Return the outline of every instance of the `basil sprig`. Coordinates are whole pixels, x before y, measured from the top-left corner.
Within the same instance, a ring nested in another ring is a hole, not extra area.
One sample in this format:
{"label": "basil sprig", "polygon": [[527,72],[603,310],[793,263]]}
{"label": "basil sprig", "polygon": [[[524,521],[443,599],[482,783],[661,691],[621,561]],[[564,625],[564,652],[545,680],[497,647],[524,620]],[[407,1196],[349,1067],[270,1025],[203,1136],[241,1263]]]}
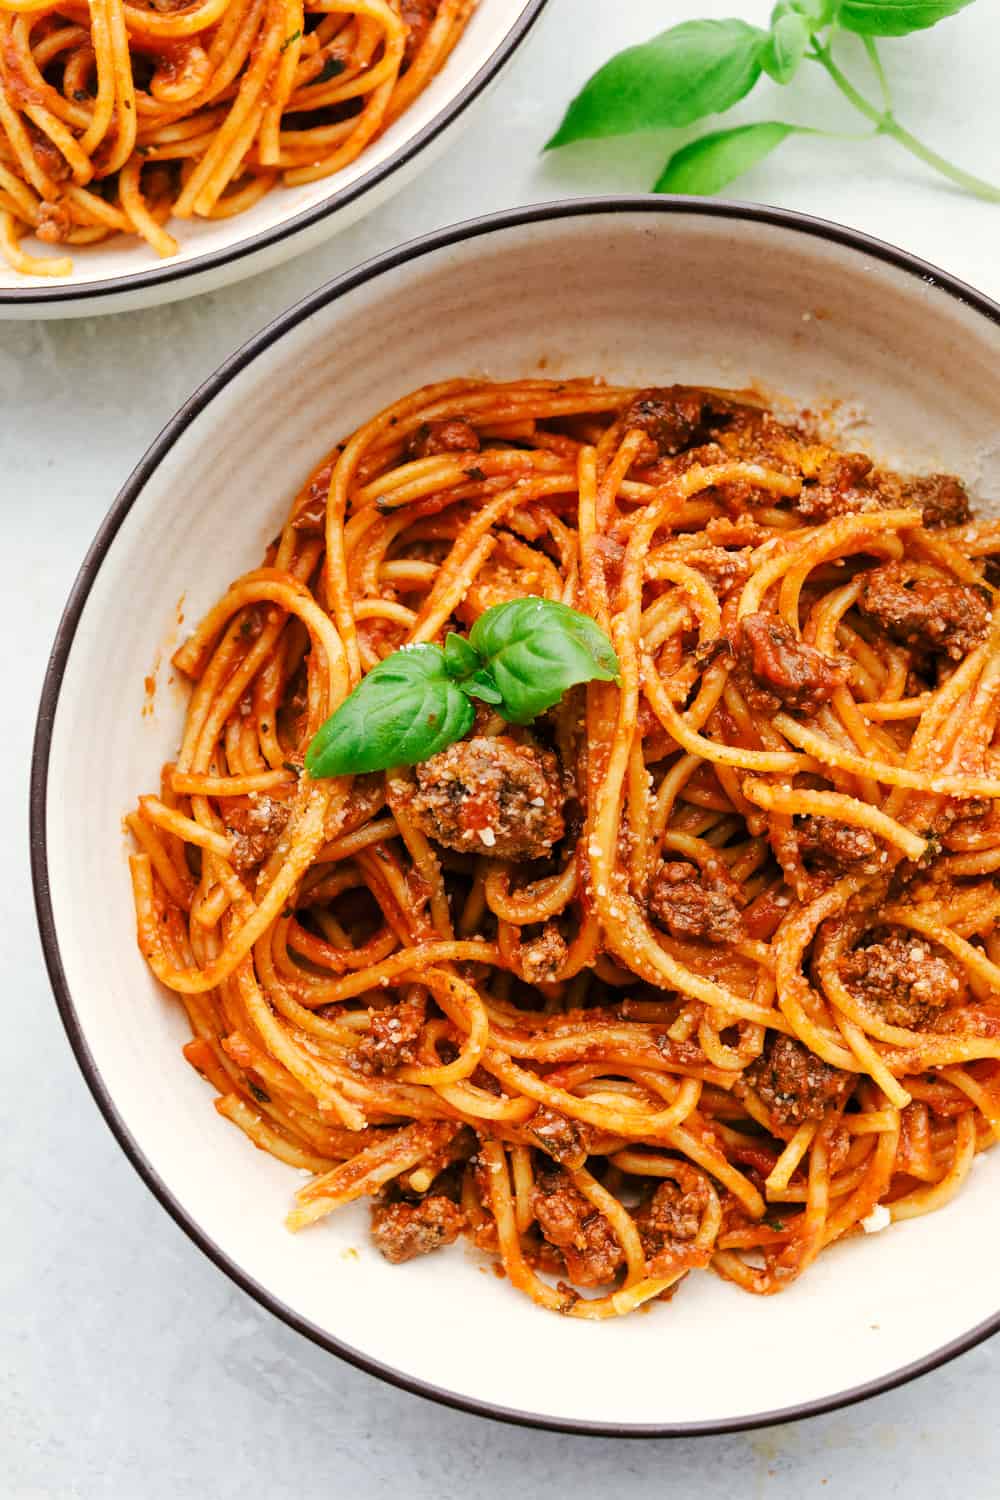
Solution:
{"label": "basil sprig", "polygon": [[[788,85],[805,63],[820,67],[844,97],[873,125],[875,135],[884,135],[965,190],[985,200],[1000,202],[1000,188],[953,165],[911,134],[896,117],[876,38],[901,36],[927,29],[963,10],[975,0],[777,0],[767,31],[738,19],[686,21],[615,55],[583,85],[545,149],[585,140],[686,125],[730,109],[753,89],[764,72],[778,85]],[[820,137],[830,132],[773,120],[714,130],[682,146],[669,158],[653,187],[656,192],[702,195],[715,193],[755,166],[790,137]],[[861,36],[878,95],[873,100],[859,90],[834,59],[832,44],[839,30]]]}
{"label": "basil sprig", "polygon": [[430,643],[405,646],[376,665],[312,738],[305,757],[306,770],[315,778],[370,772],[423,762],[468,733],[474,721],[473,697],[495,706],[506,721],[523,726],[559,701],[571,686],[592,680],[618,681],[620,665],[609,639],[591,618],[558,602],[530,596],[489,608],[475,621],[468,638],[449,633],[443,649]]}
{"label": "basil sprig", "polygon": [[582,138],[627,134],[646,129],[686,126],[708,114],[722,112],[738,102],[752,89],[761,72],[760,50],[767,33],[744,22],[735,20],[697,20],[684,22],[639,45],[615,55],[586,85],[569,107],[558,131],[548,143],[548,150]]}

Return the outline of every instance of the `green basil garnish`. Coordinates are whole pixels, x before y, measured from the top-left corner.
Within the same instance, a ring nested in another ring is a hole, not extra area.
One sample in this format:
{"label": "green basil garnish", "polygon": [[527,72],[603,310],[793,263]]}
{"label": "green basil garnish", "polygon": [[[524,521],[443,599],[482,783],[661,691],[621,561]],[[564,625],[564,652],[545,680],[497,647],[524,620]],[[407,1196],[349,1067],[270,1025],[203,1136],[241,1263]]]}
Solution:
{"label": "green basil garnish", "polygon": [[620,664],[609,640],[593,619],[561,603],[530,596],[488,609],[477,619],[470,632],[469,643],[479,655],[500,697],[499,711],[510,723],[525,724],[559,701],[568,687],[592,680],[617,681]]}
{"label": "green basil garnish", "polygon": [[760,49],[768,33],[737,19],[686,21],[612,57],[588,82],[570,105],[557,132],[547,143],[546,150],[583,139],[626,134],[642,130],[684,127],[705,116],[729,110],[752,89],[761,72]]}
{"label": "green basil garnish", "polygon": [[950,18],[971,4],[974,0],[842,0],[836,15],[841,26],[862,34],[881,36],[897,36],[932,27],[942,20]]}
{"label": "green basil garnish", "polygon": [[383,770],[399,765],[412,765],[433,755],[468,732],[474,719],[473,705],[445,670],[444,654],[436,645],[420,644],[403,648],[376,665],[314,736],[306,752],[305,766],[313,777],[326,777]]}
{"label": "green basil garnish", "polygon": [[763,68],[776,83],[784,85],[791,81],[807,53],[811,39],[811,29],[809,21],[799,12],[787,6],[778,5],[772,18],[771,34],[761,50],[760,57]]}
{"label": "green basil garnish", "polygon": [[654,187],[655,192],[691,195],[709,195],[720,190],[766,157],[791,134],[811,134],[807,129],[782,122],[773,121],[746,125],[707,134],[688,143],[672,156]]}
{"label": "green basil garnish", "polygon": [[460,680],[479,671],[481,662],[478,654],[466,639],[455,633],[449,633],[446,639],[444,648],[445,668],[454,679]]}
{"label": "green basil garnish", "polygon": [[451,632],[443,648],[428,643],[404,647],[377,664],[313,737],[305,756],[306,769],[316,778],[377,771],[422,762],[467,734],[474,720],[473,697],[494,705],[510,723],[526,724],[559,701],[568,687],[591,680],[618,681],[619,663],[609,640],[591,618],[558,602],[530,596],[489,608],[476,622],[467,639]]}
{"label": "green basil garnish", "polygon": [[[1000,202],[1000,188],[955,166],[912,134],[895,115],[889,78],[878,50],[878,40],[924,31],[965,10],[975,0],[776,0],[767,31],[736,18],[689,19],[614,55],[592,75],[569,105],[546,150],[590,139],[685,126],[727,111],[753,91],[764,72],[777,84],[785,87],[805,69],[819,67],[848,102],[874,127],[874,137],[889,139],[964,190],[990,202]],[[764,160],[789,137],[810,137],[816,145],[829,131],[771,119],[713,132],[688,142],[669,158],[652,191],[692,195],[712,194]],[[834,54],[843,31],[860,35],[875,97],[848,77]]]}

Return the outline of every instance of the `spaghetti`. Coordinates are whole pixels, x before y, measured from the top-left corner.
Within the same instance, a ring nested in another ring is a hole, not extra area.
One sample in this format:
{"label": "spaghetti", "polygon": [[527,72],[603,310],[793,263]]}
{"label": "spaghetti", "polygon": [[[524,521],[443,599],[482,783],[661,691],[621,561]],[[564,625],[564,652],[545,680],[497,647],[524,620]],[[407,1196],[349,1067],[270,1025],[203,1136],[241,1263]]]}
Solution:
{"label": "spaghetti", "polygon": [[139,236],[162,258],[177,254],[179,244],[165,226],[170,218],[228,218],[252,206],[277,183],[294,186],[330,176],[349,164],[410,105],[441,67],[467,23],[473,0],[133,0],[0,0],[0,257],[23,274],[59,277],[72,273],[71,257],[30,254],[19,242],[29,232],[44,243],[68,247],[92,244],[119,234]]}
{"label": "spaghetti", "polygon": [[[128,817],[139,944],[155,975],[181,998],[194,1033],[185,1055],[217,1090],[216,1108],[261,1148],[309,1174],[288,1219],[295,1230],[369,1195],[375,1243],[394,1262],[469,1234],[537,1304],[580,1318],[614,1317],[674,1292],[689,1270],[707,1267],[755,1294],[781,1291],[832,1242],[945,1204],[1000,1128],[999,618],[990,612],[997,523],[970,523],[964,488],[948,476],[903,477],[822,442],[808,414],[781,422],[751,394],[677,387],[639,392],[591,380],[447,381],[405,396],[343,441],[300,491],[262,566],[235,582],[174,657],[193,685],[183,742],[159,789]],[[305,747],[362,676],[398,647],[467,630],[488,606],[527,595],[560,601],[592,616],[614,643],[621,678],[577,687],[526,729],[480,703],[471,733],[413,769],[314,781],[304,769]]]}

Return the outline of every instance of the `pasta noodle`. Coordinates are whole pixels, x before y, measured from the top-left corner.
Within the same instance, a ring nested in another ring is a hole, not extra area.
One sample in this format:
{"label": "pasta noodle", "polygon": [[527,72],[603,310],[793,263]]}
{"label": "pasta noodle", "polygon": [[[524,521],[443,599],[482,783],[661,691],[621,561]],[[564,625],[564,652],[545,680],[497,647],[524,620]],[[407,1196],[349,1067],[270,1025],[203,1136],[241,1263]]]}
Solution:
{"label": "pasta noodle", "polygon": [[179,246],[166,224],[172,219],[228,217],[246,210],[277,184],[296,185],[331,176],[349,164],[412,103],[445,61],[467,22],[473,0],[88,0],[0,0],[0,257],[22,274],[62,277],[72,273],[72,257],[31,254],[19,242],[28,233],[44,243],[73,247],[124,234],[140,237],[162,258],[177,254]]}
{"label": "pasta noodle", "polygon": [[[753,395],[676,386],[642,392],[589,379],[455,380],[403,397],[338,445],[301,488],[261,566],[233,583],[174,657],[193,685],[183,741],[158,790],[128,815],[139,944],[153,972],[185,1005],[193,1036],[185,1055],[216,1089],[218,1110],[261,1148],[308,1173],[287,1221],[296,1231],[367,1195],[376,1245],[395,1262],[469,1234],[534,1302],[570,1316],[602,1319],[675,1294],[688,1271],[705,1267],[757,1295],[781,1291],[835,1240],[940,1207],[1000,1130],[1000,900],[993,882],[1000,859],[1000,616],[991,612],[997,527],[970,522],[963,487],[948,475],[903,477],[827,445],[806,416],[781,422]],[[523,597],[557,600],[596,620],[616,649],[620,679],[574,687],[527,728],[508,723],[484,701],[467,736],[411,768],[314,780],[303,763],[311,738],[368,672],[400,646],[466,632],[489,606]]]}

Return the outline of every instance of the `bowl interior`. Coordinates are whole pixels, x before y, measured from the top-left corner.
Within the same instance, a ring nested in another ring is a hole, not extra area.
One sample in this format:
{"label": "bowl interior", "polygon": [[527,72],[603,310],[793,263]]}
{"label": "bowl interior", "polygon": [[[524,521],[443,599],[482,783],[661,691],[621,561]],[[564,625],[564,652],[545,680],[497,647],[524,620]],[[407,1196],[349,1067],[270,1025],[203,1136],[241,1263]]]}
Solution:
{"label": "bowl interior", "polygon": [[[535,9],[535,0],[479,0],[465,30],[439,74],[398,120],[351,164],[332,177],[293,188],[276,187],[257,204],[233,218],[213,220],[195,218],[171,225],[180,244],[178,255],[162,262],[144,241],[120,237],[91,246],[73,248],[74,273],[64,280],[19,275],[0,261],[0,293],[20,291],[29,302],[39,290],[72,287],[84,291],[97,288],[104,282],[150,273],[195,268],[222,253],[288,227],[295,220],[336,199],[338,227],[345,227],[391,191],[386,180],[391,171],[393,191],[418,167],[413,157],[418,137],[433,133],[439,117],[487,64],[525,14]],[[23,246],[32,253],[47,256],[60,252],[27,237]]]}
{"label": "bowl interior", "polygon": [[[620,381],[751,384],[827,409],[837,400],[842,425],[884,459],[957,471],[984,495],[997,482],[1000,329],[983,311],[878,254],[757,216],[649,205],[583,210],[491,227],[400,259],[259,338],[252,359],[238,359],[166,438],[129,489],[86,568],[86,593],[55,703],[44,827],[57,949],[86,1049],[121,1122],[177,1207],[238,1270],[296,1317],[365,1360],[461,1399],[551,1422],[628,1428],[734,1422],[836,1399],[939,1352],[998,1314],[993,1245],[1000,1230],[1000,1158],[981,1160],[959,1198],[940,1213],[837,1247],[780,1298],[754,1299],[705,1274],[689,1278],[671,1305],[601,1326],[560,1319],[540,1311],[487,1271],[474,1251],[457,1246],[396,1270],[368,1245],[365,1210],[355,1207],[294,1238],[281,1225],[297,1175],[259,1152],[213,1113],[210,1092],[179,1055],[187,1033],[180,1007],[152,982],[137,952],[120,817],[177,747],[185,694],[170,676],[169,650],[233,577],[256,562],[309,466],[370,412],[418,385],[453,374],[598,373]],[[157,677],[152,709],[143,684],[148,673]],[[940,1279],[944,1258],[963,1273]]]}

